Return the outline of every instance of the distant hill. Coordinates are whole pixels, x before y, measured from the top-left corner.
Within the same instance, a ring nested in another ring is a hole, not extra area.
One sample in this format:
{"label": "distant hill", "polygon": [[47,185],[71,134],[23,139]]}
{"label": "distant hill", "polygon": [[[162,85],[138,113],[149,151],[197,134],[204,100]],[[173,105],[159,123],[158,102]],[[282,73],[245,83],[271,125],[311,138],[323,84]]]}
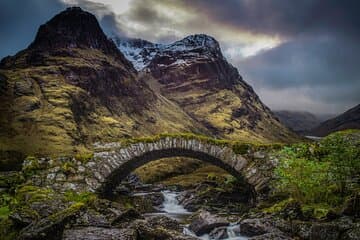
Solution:
{"label": "distant hill", "polygon": [[330,133],[341,130],[350,129],[360,129],[360,104],[359,104],[340,115],[334,118],[333,118],[321,123],[318,127],[315,128],[311,131],[312,135],[319,136],[325,136],[329,134]]}
{"label": "distant hill", "polygon": [[284,125],[290,128],[296,132],[301,134],[305,134],[309,133],[310,130],[316,127],[321,123],[323,119],[321,116],[317,116],[309,112],[301,111],[294,111],[283,110],[279,111],[274,111],[274,113]]}

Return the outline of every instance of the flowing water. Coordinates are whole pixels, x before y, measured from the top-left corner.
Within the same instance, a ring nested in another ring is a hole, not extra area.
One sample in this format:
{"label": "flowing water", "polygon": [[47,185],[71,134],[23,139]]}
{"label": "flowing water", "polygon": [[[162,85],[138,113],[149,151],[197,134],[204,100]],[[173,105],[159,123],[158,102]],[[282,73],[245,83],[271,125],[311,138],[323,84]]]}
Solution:
{"label": "flowing water", "polygon": [[[179,194],[178,192],[174,192],[166,190],[167,191],[162,191],[162,193],[164,197],[164,201],[160,209],[165,215],[173,218],[181,222],[185,220],[192,212],[190,212],[183,207],[179,202],[177,198]],[[226,228],[227,232],[228,238],[224,238],[223,240],[246,240],[247,238],[243,236],[241,236],[234,230],[239,228],[239,225],[231,225]],[[197,236],[191,231],[186,227],[184,229],[184,234],[199,238],[199,239],[206,240],[211,240],[210,236],[207,234],[201,236]]]}

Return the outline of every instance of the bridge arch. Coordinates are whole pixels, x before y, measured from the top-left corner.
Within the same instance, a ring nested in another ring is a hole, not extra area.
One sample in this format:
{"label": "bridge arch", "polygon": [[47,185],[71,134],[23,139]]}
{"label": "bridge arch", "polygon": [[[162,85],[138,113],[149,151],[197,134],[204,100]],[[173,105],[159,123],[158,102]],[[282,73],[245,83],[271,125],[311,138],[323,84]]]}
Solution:
{"label": "bridge arch", "polygon": [[104,196],[111,196],[114,189],[130,173],[137,168],[149,162],[163,158],[176,157],[187,157],[197,159],[217,166],[225,170],[237,178],[241,183],[248,190],[247,194],[251,196],[252,202],[256,197],[255,186],[250,174],[247,173],[248,169],[249,161],[246,157],[235,153],[231,147],[225,146],[221,146],[208,142],[197,139],[193,139],[178,137],[165,137],[149,142],[138,142],[124,147],[118,146],[112,147],[112,150],[96,152],[94,157],[96,164],[93,172],[93,177],[87,178],[87,184],[98,192]]}

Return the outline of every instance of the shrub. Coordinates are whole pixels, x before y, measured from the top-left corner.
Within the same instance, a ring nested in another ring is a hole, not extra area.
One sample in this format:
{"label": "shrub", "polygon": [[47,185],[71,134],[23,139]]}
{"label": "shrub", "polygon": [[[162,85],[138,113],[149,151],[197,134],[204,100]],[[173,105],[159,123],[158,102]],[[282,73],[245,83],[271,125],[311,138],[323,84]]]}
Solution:
{"label": "shrub", "polygon": [[296,144],[289,147],[284,147],[280,152],[280,159],[279,164],[275,170],[277,178],[275,182],[277,192],[285,192],[292,198],[304,205],[321,206],[321,208],[315,207],[314,214],[320,216],[326,213],[329,206],[336,207],[344,203],[345,199],[359,191],[360,157],[360,134],[350,134],[339,132],[328,136],[318,143]]}
{"label": "shrub", "polygon": [[76,160],[82,162],[82,163],[86,163],[93,158],[94,154],[93,152],[80,152],[76,154],[75,157]]}

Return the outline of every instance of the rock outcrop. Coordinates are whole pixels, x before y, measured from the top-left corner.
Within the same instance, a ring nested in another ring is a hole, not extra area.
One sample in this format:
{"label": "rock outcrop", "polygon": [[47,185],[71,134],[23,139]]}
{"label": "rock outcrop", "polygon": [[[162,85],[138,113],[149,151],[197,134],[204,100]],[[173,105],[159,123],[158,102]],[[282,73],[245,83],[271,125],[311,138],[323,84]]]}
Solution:
{"label": "rock outcrop", "polygon": [[197,236],[200,236],[204,234],[209,233],[214,229],[220,227],[229,225],[229,223],[226,219],[212,214],[206,211],[200,211],[195,217],[189,226],[189,229],[194,232]]}

